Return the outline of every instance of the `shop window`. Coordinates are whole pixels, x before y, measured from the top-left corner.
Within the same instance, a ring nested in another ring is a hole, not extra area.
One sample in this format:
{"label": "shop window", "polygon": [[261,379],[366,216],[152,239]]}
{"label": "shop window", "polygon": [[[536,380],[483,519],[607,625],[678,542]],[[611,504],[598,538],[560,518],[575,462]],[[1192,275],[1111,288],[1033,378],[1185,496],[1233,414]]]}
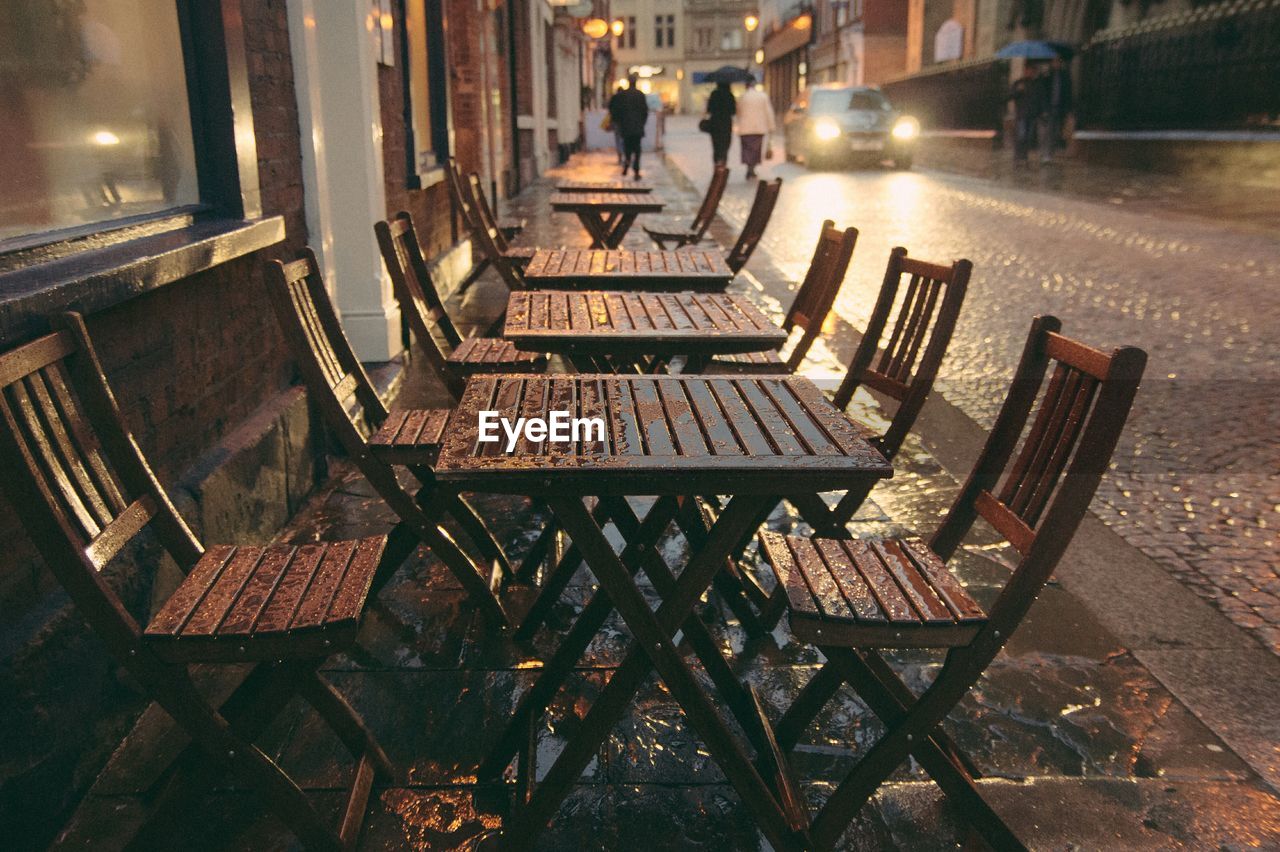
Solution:
{"label": "shop window", "polygon": [[0,5],[0,252],[37,245],[198,204],[201,198],[179,7],[173,0],[8,0]]}
{"label": "shop window", "polygon": [[443,12],[440,0],[409,0],[405,4],[403,27],[403,50],[406,81],[406,114],[408,131],[409,181],[411,187],[418,188],[441,177],[440,170],[449,151],[447,89],[444,63]]}

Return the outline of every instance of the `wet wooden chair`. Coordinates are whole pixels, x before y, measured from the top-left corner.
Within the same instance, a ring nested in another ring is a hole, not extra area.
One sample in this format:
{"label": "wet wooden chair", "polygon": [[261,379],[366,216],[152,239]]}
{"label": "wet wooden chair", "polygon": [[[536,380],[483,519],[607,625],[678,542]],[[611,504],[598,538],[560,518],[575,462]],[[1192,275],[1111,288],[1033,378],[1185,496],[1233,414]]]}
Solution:
{"label": "wet wooden chair", "polygon": [[[342,448],[400,520],[391,534],[387,552],[403,561],[419,542],[427,544],[463,587],[469,599],[493,623],[506,627],[510,622],[499,593],[514,574],[504,553],[476,512],[459,496],[437,489],[433,469],[422,463],[423,451],[438,452],[451,411],[447,409],[389,411],[371,383],[342,328],[327,291],[313,252],[308,248],[293,262],[270,261],[265,274],[270,299],[293,357],[297,360],[311,397]],[[484,560],[483,568],[465,552],[439,523],[446,514],[458,523]],[[404,464],[421,487],[410,491],[397,476],[396,466]]]}
{"label": "wet wooden chair", "polygon": [[771,181],[760,181],[757,186],[756,194],[743,229],[734,245],[726,255],[726,261],[731,270],[736,274],[744,268],[759,242],[770,220],[778,199],[782,183],[782,177]]}
{"label": "wet wooden chair", "polygon": [[795,329],[801,329],[801,335],[785,357],[773,350],[715,357],[707,365],[704,372],[731,373],[791,373],[799,366],[821,331],[845,277],[858,236],[857,228],[837,229],[831,219],[823,223],[817,246],[805,277],[782,323],[782,328],[790,333]]}
{"label": "wet wooden chair", "polygon": [[459,399],[467,377],[480,373],[543,372],[547,362],[546,354],[520,351],[513,343],[497,337],[462,337],[449,316],[434,284],[422,253],[411,215],[403,210],[388,220],[375,223],[374,228],[382,255],[392,281],[394,293],[413,334],[433,371],[440,377],[455,400]]}
{"label": "wet wooden chair", "polygon": [[[79,315],[69,315],[56,324],[60,329],[0,356],[0,455],[3,489],[45,562],[109,652],[192,740],[161,800],[160,815],[176,821],[222,770],[244,785],[310,849],[351,848],[355,843],[375,777],[390,778],[394,768],[361,719],[317,670],[331,655],[352,647],[367,596],[395,567],[384,555],[386,537],[292,545],[201,546],[157,480],[120,413]],[[339,825],[333,828],[293,780],[253,743],[294,696],[308,701],[358,761]],[[149,567],[159,565],[163,550],[186,576],[147,624],[136,621],[102,571],[119,555],[127,552]],[[189,666],[199,663],[254,666],[225,704],[210,703],[193,682]]]}
{"label": "wet wooden chair", "polygon": [[[497,264],[499,271],[508,287],[519,286],[519,270],[532,256],[534,248],[511,247],[510,243],[524,228],[525,220],[499,222],[494,220],[477,175],[474,188],[469,177],[461,172],[454,159],[449,157],[445,171],[450,197],[472,238],[479,257],[466,277],[458,284],[458,292],[465,293],[485,270]],[[513,270],[505,269],[509,265],[515,266]]]}
{"label": "wet wooden chair", "polygon": [[[1017,628],[1052,573],[1083,518],[1122,431],[1145,366],[1145,352],[1126,346],[1107,354],[1060,335],[1056,317],[1036,317],[1009,392],[974,469],[941,526],[927,544],[919,539],[814,539],[765,534],[765,554],[785,591],[793,635],[821,650],[827,661],[774,727],[781,752],[791,749],[823,706],[848,681],[885,724],[888,732],[856,765],[813,819],[809,834],[815,848],[831,848],[866,801],[901,762],[913,755],[994,848],[1022,848],[1021,843],[979,794],[974,766],[938,726],[974,685]],[[1019,553],[1018,563],[988,613],[945,565],[979,516],[988,522]],[[880,656],[880,649],[946,648],[946,661],[931,684],[917,696]],[[1039,405],[1025,438],[1018,443],[1039,397]]]}
{"label": "wet wooden chair", "polygon": [[673,249],[695,244],[703,240],[715,216],[729,179],[729,170],[723,166],[716,166],[706,192],[691,224],[685,225],[671,219],[651,219],[648,224],[642,225],[645,231],[660,249]]}

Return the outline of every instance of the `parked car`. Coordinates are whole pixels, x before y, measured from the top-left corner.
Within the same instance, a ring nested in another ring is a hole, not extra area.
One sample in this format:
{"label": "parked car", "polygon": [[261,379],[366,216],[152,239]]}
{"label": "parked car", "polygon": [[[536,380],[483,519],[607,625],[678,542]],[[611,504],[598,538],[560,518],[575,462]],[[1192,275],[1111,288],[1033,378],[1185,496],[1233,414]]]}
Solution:
{"label": "parked car", "polygon": [[813,169],[848,164],[856,161],[875,162],[892,161],[897,168],[911,168],[920,128],[918,120],[898,113],[877,88],[830,84],[811,86],[803,91],[784,117],[783,124],[785,151],[788,161],[802,160]]}

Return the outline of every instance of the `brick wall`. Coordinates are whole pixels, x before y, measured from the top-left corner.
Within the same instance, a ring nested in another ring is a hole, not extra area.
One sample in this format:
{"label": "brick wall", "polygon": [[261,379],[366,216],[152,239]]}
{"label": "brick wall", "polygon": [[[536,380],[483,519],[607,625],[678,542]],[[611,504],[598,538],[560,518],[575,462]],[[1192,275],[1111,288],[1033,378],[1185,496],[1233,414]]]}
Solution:
{"label": "brick wall", "polygon": [[[291,384],[294,374],[263,291],[260,269],[264,257],[294,252],[306,241],[297,114],[284,0],[242,0],[264,214],[284,216],[289,236],[285,244],[166,286],[89,318],[88,324],[123,412],[166,486],[262,405]],[[9,847],[44,847],[144,704],[140,696],[84,626],[39,560],[8,506],[0,503],[0,537],[6,557],[0,564],[0,696],[0,730],[6,731],[0,751],[0,835]],[[135,615],[145,610],[151,577],[127,570],[114,580]]]}

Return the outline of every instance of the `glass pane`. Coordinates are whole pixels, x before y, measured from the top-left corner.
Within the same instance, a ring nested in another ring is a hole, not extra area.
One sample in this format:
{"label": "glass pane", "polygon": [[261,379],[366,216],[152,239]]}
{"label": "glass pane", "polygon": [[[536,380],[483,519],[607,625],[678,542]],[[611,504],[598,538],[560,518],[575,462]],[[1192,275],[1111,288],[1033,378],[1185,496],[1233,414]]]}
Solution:
{"label": "glass pane", "polygon": [[0,5],[0,241],[143,214],[196,202],[198,194],[182,49],[174,0],[5,0]]}

